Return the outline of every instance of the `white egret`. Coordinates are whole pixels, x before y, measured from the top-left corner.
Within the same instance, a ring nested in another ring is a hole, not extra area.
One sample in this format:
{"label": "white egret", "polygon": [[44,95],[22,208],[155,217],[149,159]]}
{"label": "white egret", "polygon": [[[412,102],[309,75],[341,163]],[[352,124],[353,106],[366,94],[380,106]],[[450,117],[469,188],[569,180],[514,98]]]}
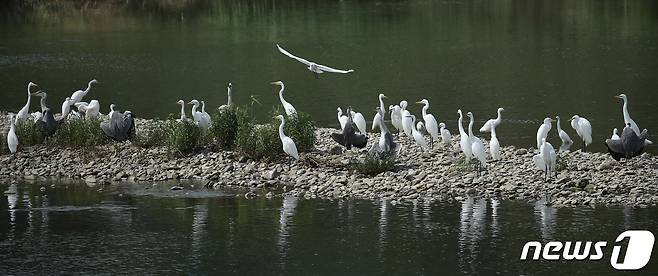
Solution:
{"label": "white egret", "polygon": [[389,106],[391,122],[392,124],[396,129],[398,133],[399,133],[402,128],[402,114],[401,109],[399,105],[392,105],[390,106]]}
{"label": "white egret", "polygon": [[446,128],[445,123],[441,123],[439,124],[442,141],[444,144],[449,146],[451,143],[452,137],[450,131]]}
{"label": "white egret", "polygon": [[[616,96],[615,97],[623,100],[623,105],[622,110],[624,119],[624,123],[625,125],[630,124],[631,129],[639,136],[641,132],[640,131],[639,127],[631,117],[628,111],[628,101],[627,97],[628,96],[623,93]],[[652,144],[652,141],[645,139],[645,144]]]}
{"label": "white egret", "polygon": [[614,128],[612,132],[612,135],[610,139],[613,140],[619,140],[621,139],[619,135],[618,134],[618,129],[616,128]]}
{"label": "white egret", "polygon": [[7,145],[9,149],[12,154],[16,152],[17,151],[17,147],[19,143],[17,136],[15,132],[15,124],[14,115],[13,113],[9,113],[10,126],[10,130],[7,134]]}
{"label": "white egret", "polygon": [[28,118],[29,112],[29,108],[30,106],[32,93],[31,92],[31,87],[38,86],[34,83],[29,81],[27,88],[27,94],[28,98],[27,99],[27,103],[19,111],[16,115],[16,121],[24,121]]}
{"label": "white egret", "polygon": [[337,117],[340,125],[340,129],[344,131],[345,127],[349,120],[347,116],[345,115],[340,107],[338,107],[337,110]]}
{"label": "white egret", "polygon": [[115,111],[115,108],[116,106],[113,102],[111,105],[110,103],[109,109],[110,107],[110,112],[108,114],[108,119],[111,120],[112,116]]}
{"label": "white egret", "polygon": [[232,84],[230,83],[228,83],[227,90],[227,104],[223,105],[222,105],[217,109],[220,111],[226,110],[227,109],[231,106],[233,105],[232,98]]}
{"label": "white egret", "polygon": [[[380,121],[383,122],[385,121],[385,113],[380,114],[378,111],[375,115],[375,116],[373,119],[373,124],[371,128],[374,131],[378,126],[379,128]],[[379,109],[381,110],[385,110],[385,107],[383,102],[383,98],[387,98],[384,94],[380,93],[378,96],[379,104]],[[378,118],[381,117],[381,120]]]}
{"label": "white egret", "polygon": [[585,151],[587,146],[592,143],[592,127],[589,121],[585,118],[578,115],[575,115],[570,119],[572,128],[576,131],[583,141],[583,151]]}
{"label": "white egret", "polygon": [[547,180],[555,171],[557,159],[557,155],[554,148],[551,144],[546,141],[546,138],[542,138],[542,142],[539,153],[533,156],[533,160],[537,168],[545,173],[545,180]]}
{"label": "white egret", "polygon": [[278,85],[281,87],[279,93],[279,97],[282,105],[285,111],[288,116],[296,116],[297,112],[293,105],[288,102],[284,99],[283,94],[285,87],[283,82],[281,81],[278,81],[270,83],[274,85]]}
{"label": "white egret", "polygon": [[86,102],[79,102],[74,104],[78,111],[78,114],[80,118],[84,115],[86,114],[86,109],[88,105],[88,103]]}
{"label": "white egret", "polygon": [[[415,126],[417,127],[412,127],[412,136],[416,144],[420,146],[421,150],[425,150],[429,148],[427,142],[423,136],[418,129],[418,125]],[[415,124],[415,119],[416,121],[415,115],[411,115],[409,116],[412,121],[412,126],[416,125]],[[419,125],[422,126],[422,125],[423,124]]]}
{"label": "white egret", "polygon": [[298,152],[295,144],[293,140],[284,134],[284,130],[285,120],[283,115],[279,115],[274,118],[280,119],[281,123],[279,127],[279,134],[282,145],[283,151],[288,155],[292,157],[296,160],[300,159],[299,158]]}
{"label": "white egret", "polygon": [[573,143],[572,139],[570,137],[565,131],[561,129],[561,124],[560,117],[558,116],[556,116],[557,124],[556,123],[559,138],[561,139],[563,145],[569,145]]}
{"label": "white egret", "polygon": [[552,127],[552,121],[554,121],[550,118],[548,117],[543,120],[542,126],[541,124],[539,128],[538,128],[536,136],[537,144],[537,149],[539,150],[542,144],[542,139],[547,138],[548,134]]}
{"label": "white egret", "polygon": [[180,118],[176,121],[183,122],[187,120],[187,119],[184,108],[185,106],[185,102],[183,100],[179,100],[178,102],[177,100],[177,104],[181,105],[180,116]]}
{"label": "white egret", "polygon": [[211,124],[209,118],[205,117],[201,112],[197,111],[200,105],[199,101],[195,99],[194,99],[187,104],[189,104],[193,105],[191,109],[191,113],[195,123],[201,128],[205,130],[209,128]]}
{"label": "white egret", "polygon": [[504,108],[500,107],[497,110],[497,117],[494,119],[490,119],[481,127],[479,131],[482,132],[491,132],[491,130],[492,126],[493,126],[497,127],[501,122],[502,121],[501,114],[504,110]]}
{"label": "white egret", "polygon": [[90,91],[92,84],[96,84],[100,83],[95,79],[91,79],[93,80],[89,81],[88,86],[84,91],[82,90],[78,90],[73,93],[70,97],[70,105],[73,105],[81,101],[84,96],[86,96],[89,91]]}
{"label": "white egret", "polygon": [[89,120],[90,119],[96,118],[100,113],[100,104],[98,100],[91,100],[87,106],[85,108],[85,119]]}
{"label": "white egret", "polygon": [[351,116],[359,132],[364,134],[367,132],[366,121],[364,117],[361,113],[352,111],[349,112],[351,112]]}
{"label": "white egret", "polygon": [[63,120],[68,117],[69,114],[71,109],[70,98],[68,96],[62,104],[62,109],[61,113],[60,120]]}
{"label": "white egret", "polygon": [[[471,148],[471,152],[475,158],[477,158],[480,162],[478,165],[484,169],[486,166],[486,155],[484,145],[479,137],[477,137],[474,135],[472,130],[474,122],[474,117],[471,111],[466,114],[470,118],[469,127],[469,140]],[[478,175],[480,171],[478,167]]]}
{"label": "white egret", "polygon": [[425,126],[430,136],[430,147],[434,148],[433,147],[433,141],[436,140],[438,141],[439,137],[439,129],[437,121],[433,115],[428,113],[427,112],[427,111],[429,107],[429,103],[427,99],[423,99],[417,103],[425,105],[422,109],[422,115],[424,123]]}
{"label": "white egret", "polygon": [[205,101],[202,100],[201,103],[201,111],[200,113],[204,120],[208,122],[209,122],[209,126],[213,125],[212,124],[212,120],[210,115],[206,112],[205,111]]}
{"label": "white egret", "polygon": [[468,135],[464,130],[462,123],[463,119],[463,115],[461,109],[458,109],[457,113],[459,114],[458,125],[459,130],[460,134],[460,147],[465,156],[465,163],[468,164],[473,155],[472,156],[471,144],[470,139]]}
{"label": "white egret", "polygon": [[400,102],[401,112],[402,116],[401,121],[404,133],[409,137],[411,137],[412,133],[412,128],[414,127],[411,118],[411,113],[406,109],[408,104],[407,101],[402,101]]}
{"label": "white egret", "polygon": [[498,138],[497,139],[496,129],[497,125],[493,124],[491,126],[491,139],[489,143],[489,149],[491,156],[493,160],[500,160],[500,144]]}
{"label": "white egret", "polygon": [[336,73],[350,73],[354,71],[355,70],[349,69],[351,70],[344,70],[336,69],[323,65],[317,64],[313,62],[307,60],[293,55],[281,47],[277,44],[277,49],[282,53],[287,56],[296,60],[308,66],[308,70],[314,73],[316,78],[317,78],[319,73],[320,74],[325,72]]}

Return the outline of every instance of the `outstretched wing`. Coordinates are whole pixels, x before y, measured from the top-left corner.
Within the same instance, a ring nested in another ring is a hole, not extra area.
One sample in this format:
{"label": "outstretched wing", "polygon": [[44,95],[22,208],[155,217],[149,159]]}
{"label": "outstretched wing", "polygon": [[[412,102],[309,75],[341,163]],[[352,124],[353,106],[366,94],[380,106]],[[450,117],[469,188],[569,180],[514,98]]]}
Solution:
{"label": "outstretched wing", "polygon": [[290,53],[278,45],[279,44],[276,45],[279,51],[285,55],[298,61],[308,66],[309,65],[312,63],[307,60],[296,56],[295,56]]}
{"label": "outstretched wing", "polygon": [[349,70],[342,70],[336,69],[323,65],[317,64],[318,69],[319,69],[326,72],[337,73],[344,73],[342,74],[349,73],[353,72],[355,71],[351,69]]}

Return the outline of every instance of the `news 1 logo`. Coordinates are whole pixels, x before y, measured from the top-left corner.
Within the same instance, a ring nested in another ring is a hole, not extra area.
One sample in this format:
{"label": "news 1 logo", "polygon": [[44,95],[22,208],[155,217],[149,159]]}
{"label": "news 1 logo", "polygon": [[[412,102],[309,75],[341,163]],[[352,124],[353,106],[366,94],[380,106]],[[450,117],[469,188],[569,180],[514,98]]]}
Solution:
{"label": "news 1 logo", "polygon": [[[568,242],[553,241],[549,242],[544,245],[537,241],[529,241],[524,246],[521,255],[520,260],[526,260],[531,249],[534,249],[532,257],[532,260],[540,260],[540,258],[546,260],[600,260],[604,258],[604,253],[603,249],[607,246],[607,241],[582,241]],[[616,239],[612,251],[610,259],[610,263],[612,267],[618,270],[635,270],[643,268],[650,260],[655,238],[652,232],[644,230],[629,230],[620,234]],[[622,250],[623,246],[618,244],[626,239],[629,241],[622,256]]]}

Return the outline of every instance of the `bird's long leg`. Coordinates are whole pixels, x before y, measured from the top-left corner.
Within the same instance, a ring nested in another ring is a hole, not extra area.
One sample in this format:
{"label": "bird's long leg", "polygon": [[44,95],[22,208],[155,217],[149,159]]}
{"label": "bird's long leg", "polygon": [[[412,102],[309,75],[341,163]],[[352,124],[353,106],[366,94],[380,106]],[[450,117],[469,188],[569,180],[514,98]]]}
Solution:
{"label": "bird's long leg", "polygon": [[583,142],[583,152],[586,152],[586,145],[584,139]]}
{"label": "bird's long leg", "polygon": [[433,149],[433,138],[430,134],[430,149]]}

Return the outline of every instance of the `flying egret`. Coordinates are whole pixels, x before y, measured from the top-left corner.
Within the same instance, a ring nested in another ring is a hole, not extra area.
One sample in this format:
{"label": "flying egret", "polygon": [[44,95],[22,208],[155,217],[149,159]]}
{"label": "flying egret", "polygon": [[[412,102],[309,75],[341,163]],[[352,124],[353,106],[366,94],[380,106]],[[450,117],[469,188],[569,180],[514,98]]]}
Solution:
{"label": "flying egret", "polygon": [[[415,126],[417,127],[412,127],[412,136],[417,145],[419,145],[422,151],[428,149],[428,145],[427,142],[423,136],[418,129],[418,125]],[[411,115],[407,117],[410,117],[412,121],[412,126],[416,125],[415,124],[415,119],[416,121],[415,115]]]}
{"label": "flying egret", "polygon": [[[640,131],[639,127],[631,117],[628,111],[628,101],[627,97],[628,96],[623,93],[616,96],[615,97],[623,100],[623,105],[622,110],[624,119],[624,123],[625,125],[630,124],[632,130],[639,136],[641,132]],[[652,144],[652,141],[645,139],[645,142],[648,146],[648,144]]]}
{"label": "flying egret", "polygon": [[227,90],[227,104],[223,105],[221,105],[218,109],[219,111],[223,111],[227,109],[231,106],[233,105],[232,98],[232,84],[230,83],[228,83]]}
{"label": "flying egret", "polygon": [[451,143],[452,137],[450,131],[446,128],[445,123],[441,123],[439,124],[442,141],[444,144],[449,146]]}
{"label": "flying egret", "polygon": [[540,147],[540,152],[533,156],[533,160],[537,168],[545,173],[545,180],[547,180],[555,171],[557,159],[557,155],[554,148],[551,144],[546,141],[546,138],[542,138],[542,143]]}
{"label": "flying egret", "polygon": [[285,55],[298,61],[308,66],[308,70],[314,73],[315,77],[317,78],[319,73],[320,74],[321,74],[325,72],[336,73],[350,73],[354,71],[355,70],[349,69],[351,70],[342,70],[336,69],[323,65],[317,64],[313,62],[307,60],[293,55],[278,45],[278,44],[276,45],[279,51]]}
{"label": "flying egret", "polygon": [[284,134],[284,130],[285,120],[283,115],[278,115],[274,118],[280,119],[281,123],[279,127],[279,134],[282,145],[283,151],[288,155],[292,157],[296,160],[300,159],[299,158],[298,152],[295,144],[293,140]]}
{"label": "flying egret", "polygon": [[70,112],[71,108],[70,99],[68,96],[62,104],[62,108],[61,115],[59,120],[65,120],[68,116]]}
{"label": "flying egret", "polygon": [[11,153],[16,153],[19,142],[17,136],[15,132],[15,122],[14,118],[15,118],[13,113],[9,113],[10,126],[10,130],[7,134],[7,145]]}
{"label": "flying egret", "polygon": [[340,129],[343,130],[344,130],[345,127],[349,119],[348,120],[348,116],[345,115],[340,107],[338,107],[337,110],[337,117],[340,125]]}
{"label": "flying egret", "polygon": [[[383,116],[380,116],[380,136],[378,142],[373,144],[369,152],[372,155],[378,154],[380,158],[387,154],[393,153],[397,154],[401,148],[400,144],[395,143],[391,134],[388,128],[382,120]],[[385,112],[378,107],[375,110],[379,113],[383,113]]]}
{"label": "flying egret", "polygon": [[[380,114],[378,111],[375,115],[375,116],[373,119],[373,124],[371,128],[374,131],[379,125],[380,121],[383,122],[385,121],[385,113]],[[379,109],[381,110],[385,110],[385,107],[383,101],[384,98],[388,98],[383,94],[381,92],[378,96],[379,104]],[[381,120],[378,118],[381,117]]]}
{"label": "flying egret", "polygon": [[110,112],[108,114],[108,119],[110,119],[111,121],[112,116],[115,111],[115,108],[116,106],[113,102],[111,105],[110,103],[109,109],[110,107]]}
{"label": "flying egret", "polygon": [[[356,134],[353,126],[353,122],[351,116],[347,116],[348,120],[346,124],[341,133],[332,133],[331,136],[334,141],[345,147],[349,150],[354,146],[358,148],[364,148],[367,144],[367,137],[362,134]],[[348,107],[347,112],[349,113],[352,109]]]}
{"label": "flying egret", "polygon": [[399,135],[400,129],[402,129],[402,116],[401,109],[399,105],[392,105],[390,106],[389,106],[391,122],[392,124],[396,129]]}
{"label": "flying egret", "polygon": [[408,104],[407,101],[402,101],[400,102],[401,112],[402,116],[401,121],[404,133],[409,137],[411,137],[412,133],[412,129],[414,126],[411,119],[411,113],[406,109]]}
{"label": "flying egret", "polygon": [[351,111],[351,114],[350,114],[353,120],[353,121],[357,127],[358,131],[363,134],[365,134],[367,130],[366,125],[366,121],[364,117],[361,113],[357,112]]}
{"label": "flying egret", "polygon": [[502,120],[501,115],[501,114],[504,110],[504,108],[500,107],[497,110],[497,117],[494,119],[490,119],[481,127],[479,131],[482,132],[491,132],[492,125],[496,127],[499,126]]}
{"label": "flying egret", "polygon": [[89,91],[90,91],[92,84],[96,84],[100,83],[95,79],[91,79],[93,80],[89,81],[88,86],[84,91],[82,90],[78,90],[73,93],[70,97],[70,105],[73,105],[81,101],[84,96],[86,96]]}
{"label": "flying egret", "polygon": [[194,99],[191,101],[187,103],[193,105],[191,109],[191,113],[195,123],[201,128],[205,130],[207,129],[211,126],[211,122],[209,118],[205,117],[201,112],[196,110],[200,107],[200,104],[198,100]]}
{"label": "flying egret", "polygon": [[557,124],[556,123],[559,138],[561,139],[563,145],[571,145],[573,142],[569,135],[563,130],[561,128],[561,124],[560,117],[558,116],[556,116]]}
{"label": "flying egret", "polygon": [[614,128],[612,132],[612,135],[610,139],[613,140],[619,140],[621,139],[619,135],[618,134],[618,129],[616,128]]}
{"label": "flying egret", "polygon": [[465,163],[467,164],[469,163],[472,156],[471,144],[470,139],[468,135],[464,130],[462,123],[463,119],[463,115],[461,109],[458,109],[457,113],[459,114],[458,125],[459,130],[460,134],[460,145],[461,149],[465,156]]}
{"label": "flying egret", "polygon": [[417,103],[425,105],[422,109],[422,115],[424,123],[425,126],[430,136],[430,147],[434,148],[433,147],[433,141],[436,140],[438,141],[439,137],[439,130],[437,121],[433,115],[428,113],[427,112],[427,111],[429,107],[429,103],[427,99],[423,99]]}
{"label": "flying egret", "polygon": [[486,155],[484,145],[479,137],[477,137],[474,135],[472,130],[474,122],[474,117],[471,111],[466,114],[470,118],[469,127],[469,140],[471,148],[471,152],[475,158],[477,158],[480,162],[477,169],[478,175],[480,172],[480,167],[484,169],[486,168]]}
{"label": "flying egret", "polygon": [[187,119],[184,108],[185,106],[185,102],[183,100],[179,100],[178,102],[177,100],[177,104],[181,105],[180,116],[180,118],[176,121],[183,122],[187,120]]}
{"label": "flying egret", "polygon": [[537,144],[537,149],[539,150],[542,144],[542,139],[547,138],[548,134],[552,127],[552,121],[554,121],[550,118],[548,117],[543,120],[542,126],[541,124],[539,128],[538,128],[536,136]]}
{"label": "flying egret", "polygon": [[32,93],[31,92],[31,87],[37,86],[38,85],[32,82],[29,82],[27,88],[27,96],[28,94],[27,102],[24,107],[20,109],[18,113],[16,115],[16,121],[24,121],[28,118],[29,112],[29,108],[30,106]]}
{"label": "flying egret", "polygon": [[645,128],[638,137],[633,130],[629,122],[623,130],[620,139],[614,140],[610,139],[606,139],[605,143],[611,156],[618,161],[622,158],[629,159],[633,157],[638,156],[643,152],[646,145],[645,141],[647,136],[647,131]]}
{"label": "flying egret", "polygon": [[202,100],[201,103],[201,111],[200,113],[204,120],[208,122],[209,122],[209,126],[213,125],[212,124],[212,120],[210,115],[206,112],[205,111],[205,101]]}
{"label": "flying egret", "polygon": [[578,115],[575,115],[570,119],[572,127],[583,140],[583,151],[585,151],[587,146],[592,143],[592,127],[589,121],[585,118]]}
{"label": "flying egret", "polygon": [[100,113],[100,104],[98,100],[91,100],[87,106],[85,108],[85,119],[89,120],[90,119],[97,118]]}
{"label": "flying egret", "polygon": [[496,130],[497,125],[493,124],[491,126],[491,139],[489,143],[489,149],[491,156],[493,160],[500,160],[500,145],[499,141],[497,137]]}
{"label": "flying egret", "polygon": [[279,93],[279,97],[282,105],[285,111],[288,116],[296,116],[297,112],[293,105],[288,102],[284,99],[283,94],[285,87],[283,82],[281,81],[278,81],[270,83],[274,85],[278,85],[281,87]]}
{"label": "flying egret", "polygon": [[109,122],[105,122],[101,124],[101,128],[106,135],[115,141],[122,142],[130,139],[131,136],[134,132],[135,127],[134,124],[134,119],[132,114],[129,110],[122,113],[118,111],[114,111],[116,112],[111,112],[112,116],[110,117]]}

